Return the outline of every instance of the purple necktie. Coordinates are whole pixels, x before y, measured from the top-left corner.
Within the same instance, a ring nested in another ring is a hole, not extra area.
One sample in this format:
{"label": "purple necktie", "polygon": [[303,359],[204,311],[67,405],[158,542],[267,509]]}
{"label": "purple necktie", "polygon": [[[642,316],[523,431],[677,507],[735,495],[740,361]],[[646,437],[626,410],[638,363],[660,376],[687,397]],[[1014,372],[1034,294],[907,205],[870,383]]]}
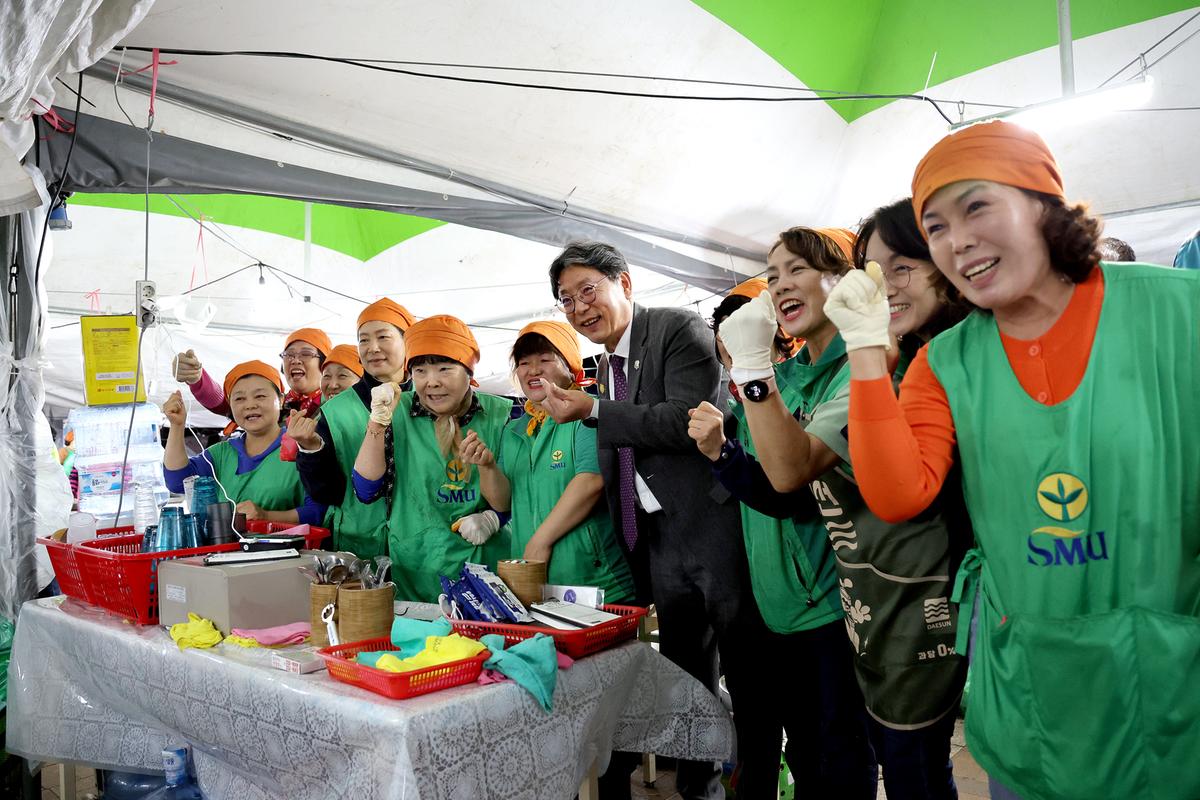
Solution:
{"label": "purple necktie", "polygon": [[[636,490],[633,447],[617,447],[617,453],[619,468],[619,491],[621,511],[622,534],[628,551],[632,552],[637,540],[636,501]],[[625,357],[614,355],[610,357],[613,398],[617,401],[628,401],[628,386],[624,368]]]}

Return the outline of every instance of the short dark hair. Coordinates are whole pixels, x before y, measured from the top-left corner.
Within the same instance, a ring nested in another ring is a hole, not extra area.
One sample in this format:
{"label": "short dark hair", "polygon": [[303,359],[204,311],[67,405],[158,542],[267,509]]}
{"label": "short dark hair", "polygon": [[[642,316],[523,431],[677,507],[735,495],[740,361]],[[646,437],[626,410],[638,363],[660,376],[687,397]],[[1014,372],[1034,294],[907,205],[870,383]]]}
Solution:
{"label": "short dark hair", "polygon": [[1134,249],[1126,242],[1114,237],[1105,237],[1099,241],[1099,248],[1101,259],[1110,262],[1133,262],[1137,260]]}
{"label": "short dark hair", "polygon": [[[911,198],[905,198],[886,206],[880,207],[861,223],[853,251],[855,268],[866,269],[866,251],[870,238],[876,234],[889,249],[904,257],[933,263],[927,243],[917,225]],[[940,269],[935,266],[930,275],[930,282],[936,293],[940,307],[939,311],[922,330],[933,336],[956,324],[968,315],[974,307],[965,300]]]}
{"label": "short dark hair", "polygon": [[408,370],[416,366],[429,366],[441,364],[456,364],[464,367],[468,374],[473,374],[472,369],[458,360],[444,356],[431,354],[415,356],[407,361]]}
{"label": "short dark hair", "polygon": [[1088,207],[1084,204],[1067,205],[1063,197],[1022,189],[1027,194],[1040,200],[1045,208],[1041,226],[1043,235],[1048,245],[1051,267],[1073,283],[1083,283],[1100,260],[1099,245],[1102,229],[1102,222],[1089,214]]}
{"label": "short dark hair", "polygon": [[592,241],[579,241],[569,243],[566,247],[553,261],[549,270],[549,275],[553,297],[557,301],[559,297],[558,283],[562,273],[568,266],[581,266],[595,269],[603,273],[605,277],[611,280],[618,280],[620,275],[629,271],[628,265],[623,255],[613,246],[605,243]]}
{"label": "short dark hair", "polygon": [[[519,337],[514,343],[510,356],[513,364],[519,363],[521,359],[542,354],[552,354],[558,357],[565,364],[566,360],[562,353],[542,334],[531,332]],[[568,366],[568,372],[572,371]]]}
{"label": "short dark hair", "polygon": [[841,249],[829,238],[808,227],[796,226],[780,233],[778,239],[768,252],[768,256],[782,245],[794,255],[805,259],[809,266],[817,271],[843,274],[853,267]]}
{"label": "short dark hair", "polygon": [[[712,313],[711,328],[714,334],[714,349],[720,362],[720,354],[716,347],[716,336],[718,336],[721,323],[735,311],[751,301],[751,298],[743,295],[729,295],[722,300]],[[774,339],[774,348],[777,354],[784,357],[790,357],[795,349],[795,339],[787,334],[781,329],[777,329]]]}

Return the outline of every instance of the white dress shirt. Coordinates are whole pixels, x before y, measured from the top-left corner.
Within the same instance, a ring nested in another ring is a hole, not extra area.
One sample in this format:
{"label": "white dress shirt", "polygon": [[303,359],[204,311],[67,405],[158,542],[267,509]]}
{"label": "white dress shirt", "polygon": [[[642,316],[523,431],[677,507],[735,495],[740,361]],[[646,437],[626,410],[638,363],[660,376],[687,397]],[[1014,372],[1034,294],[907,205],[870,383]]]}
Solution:
{"label": "white dress shirt", "polygon": [[[617,367],[612,363],[611,356],[615,355],[621,357],[626,365],[630,365],[629,358],[632,321],[626,327],[615,349],[609,354],[607,360],[609,371],[608,382],[603,388],[606,399],[613,399],[613,390],[611,374]],[[655,513],[663,509],[639,472],[635,472],[635,484],[639,506],[647,513]],[[600,401],[594,398],[590,417],[599,420]],[[626,370],[625,375],[629,386],[629,375]]]}

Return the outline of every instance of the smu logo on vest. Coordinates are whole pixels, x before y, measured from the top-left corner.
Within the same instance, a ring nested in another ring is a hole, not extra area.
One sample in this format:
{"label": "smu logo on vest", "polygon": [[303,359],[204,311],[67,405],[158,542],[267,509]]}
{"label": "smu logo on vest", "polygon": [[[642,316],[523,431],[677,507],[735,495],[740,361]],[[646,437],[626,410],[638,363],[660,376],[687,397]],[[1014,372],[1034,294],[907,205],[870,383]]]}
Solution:
{"label": "smu logo on vest", "polygon": [[[1035,529],[1027,538],[1028,564],[1041,567],[1082,565],[1090,561],[1109,560],[1105,531],[1086,533],[1057,525],[1048,525]],[[1043,513],[1056,522],[1068,523],[1082,516],[1090,502],[1087,487],[1080,478],[1069,473],[1053,473],[1040,480],[1036,492],[1036,500]]]}
{"label": "smu logo on vest", "polygon": [[475,502],[478,498],[478,493],[476,489],[465,486],[468,474],[466,465],[457,458],[452,458],[447,462],[445,472],[447,480],[437,491],[436,498],[438,503],[468,503]]}
{"label": "smu logo on vest", "polygon": [[551,464],[549,465],[549,469],[554,470],[560,470],[565,469],[566,466],[563,460],[564,458],[564,452],[560,449],[555,449],[551,455]]}

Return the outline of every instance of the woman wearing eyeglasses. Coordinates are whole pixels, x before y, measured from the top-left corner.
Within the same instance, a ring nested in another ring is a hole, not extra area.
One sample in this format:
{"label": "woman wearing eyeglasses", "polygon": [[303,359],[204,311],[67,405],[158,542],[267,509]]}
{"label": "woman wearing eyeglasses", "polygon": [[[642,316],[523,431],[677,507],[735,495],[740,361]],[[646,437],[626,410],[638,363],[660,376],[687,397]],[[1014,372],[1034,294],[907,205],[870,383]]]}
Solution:
{"label": "woman wearing eyeglasses", "polygon": [[1196,478],[1200,441],[1199,274],[1135,264],[1111,268],[1097,259],[1100,225],[1083,207],[1066,203],[1059,168],[1042,138],[1009,122],[994,122],[969,127],[939,141],[922,160],[913,175],[914,211],[937,268],[980,310],[931,341],[912,363],[897,401],[884,372],[887,308],[865,275],[836,286],[827,306],[847,342],[851,360],[851,449],[863,495],[881,515],[898,521],[923,512],[957,459],[978,546],[965,559],[955,589],[966,619],[978,608],[966,726],[971,752],[995,781],[991,797],[1064,798],[1200,798],[1200,689],[1200,483]]}
{"label": "woman wearing eyeglasses", "polygon": [[464,462],[457,449],[472,431],[487,441],[498,441],[513,407],[509,399],[475,391],[472,376],[480,355],[477,343],[465,322],[447,315],[436,315],[413,324],[406,333],[407,361],[414,389],[403,392],[395,382],[374,386],[369,418],[354,465],[352,481],[359,501],[386,509],[388,549],[398,599],[435,603],[442,592],[439,577],[456,578],[467,561],[495,568],[498,559],[509,557],[509,536],[481,493],[479,471]]}
{"label": "woman wearing eyeglasses", "polygon": [[[770,289],[729,315],[719,330],[731,359],[755,453],[775,490],[788,493],[807,486],[815,498],[832,552],[856,680],[869,715],[866,725],[889,797],[937,800],[957,797],[950,757],[950,739],[965,673],[965,663],[955,652],[956,617],[950,603],[953,568],[969,544],[969,528],[958,520],[952,496],[909,523],[891,524],[872,514],[858,491],[848,443],[849,368],[842,338],[823,310],[829,279],[850,272],[855,252],[875,254],[887,263],[887,276],[899,285],[888,290],[894,304],[896,332],[908,336],[930,335],[947,318],[927,261],[911,257],[892,224],[896,209],[883,209],[868,221],[859,239],[846,232],[835,238],[825,230],[795,228],[785,232],[769,256],[767,275]],[[772,368],[768,357],[777,326],[789,334],[807,339],[800,356]]]}
{"label": "woman wearing eyeglasses", "polygon": [[364,504],[356,497],[351,478],[354,462],[367,427],[371,404],[371,391],[382,383],[402,383],[405,379],[405,333],[415,321],[407,309],[389,298],[383,298],[363,309],[357,320],[358,356],[366,374],[349,388],[322,404],[320,416],[315,419],[295,414],[288,420],[288,433],[298,444],[297,467],[306,490],[316,500],[329,506],[326,523],[333,533],[335,549],[348,551],[365,560],[387,553],[387,515],[383,504]]}
{"label": "woman wearing eyeglasses", "polygon": [[[321,401],[322,366],[334,347],[325,331],[314,328],[303,328],[290,333],[279,356],[282,363],[282,373],[289,389],[283,398],[283,409],[297,411],[307,416],[313,416]],[[204,368],[192,349],[176,356],[173,364],[176,379],[188,385],[196,401],[214,414],[229,417],[231,413],[225,391]]]}

